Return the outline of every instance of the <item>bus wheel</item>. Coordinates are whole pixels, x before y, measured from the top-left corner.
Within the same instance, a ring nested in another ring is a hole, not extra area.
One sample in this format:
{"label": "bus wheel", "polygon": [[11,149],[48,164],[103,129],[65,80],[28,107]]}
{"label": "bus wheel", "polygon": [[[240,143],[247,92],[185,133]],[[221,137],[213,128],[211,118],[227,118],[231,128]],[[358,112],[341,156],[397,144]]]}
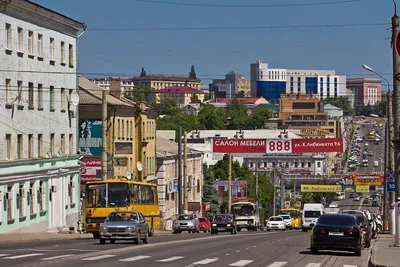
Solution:
{"label": "bus wheel", "polygon": [[93,232],[93,237],[94,239],[98,239],[100,237],[100,233],[98,232]]}
{"label": "bus wheel", "polygon": [[148,236],[150,237],[154,236],[154,230],[153,229],[149,229],[148,232]]}

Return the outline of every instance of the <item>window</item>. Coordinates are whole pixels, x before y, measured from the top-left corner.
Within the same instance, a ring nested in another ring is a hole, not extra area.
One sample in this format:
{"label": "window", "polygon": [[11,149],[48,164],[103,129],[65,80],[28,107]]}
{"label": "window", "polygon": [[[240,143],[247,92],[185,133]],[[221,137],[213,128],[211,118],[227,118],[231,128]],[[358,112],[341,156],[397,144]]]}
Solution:
{"label": "window", "polygon": [[43,136],[42,134],[38,134],[38,157],[42,157],[43,155]]}
{"label": "window", "polygon": [[55,134],[53,134],[55,133],[51,134],[50,139],[50,151],[53,156],[55,152]]}
{"label": "window", "polygon": [[40,206],[40,211],[45,211],[45,188],[46,186],[44,181],[40,181],[39,186],[38,194],[37,195],[37,199]]}
{"label": "window", "polygon": [[69,134],[69,155],[73,155],[74,154],[73,139],[73,134]]}
{"label": "window", "polygon": [[145,185],[141,186],[141,203],[144,204],[155,204],[154,194],[153,190],[151,186],[143,186]]}
{"label": "window", "polygon": [[30,183],[29,198],[30,214],[36,214],[36,206],[35,195],[36,195],[35,188],[36,190],[35,182],[32,182]]}
{"label": "window", "polygon": [[19,52],[23,52],[23,29],[18,27],[17,31],[18,35],[18,50]]}
{"label": "window", "polygon": [[61,134],[61,139],[60,141],[61,145],[61,149],[64,156],[65,153],[65,134]]}
{"label": "window", "polygon": [[65,63],[65,42],[61,41],[61,63]]}
{"label": "window", "polygon": [[65,88],[61,88],[61,110],[64,111],[66,110],[66,95]]}
{"label": "window", "polygon": [[50,38],[50,47],[49,45],[50,51],[50,60],[54,61],[55,48],[54,43],[54,38]]}
{"label": "window", "polygon": [[22,159],[23,157],[23,136],[22,134],[18,134],[17,137],[17,157],[18,159]]}
{"label": "window", "polygon": [[54,99],[55,101],[54,96],[54,86],[50,86],[50,110],[53,111],[54,111],[55,107],[54,109]]}
{"label": "window", "polygon": [[6,23],[6,27],[5,25],[6,31],[6,38],[7,42],[6,44],[8,49],[12,49],[12,32],[11,25]]}
{"label": "window", "polygon": [[33,31],[29,31],[28,34],[28,51],[29,55],[33,55],[34,49],[33,50],[34,42],[34,38]]}
{"label": "window", "polygon": [[7,156],[6,154],[7,159],[11,159],[12,155],[12,145],[11,134],[6,134],[6,142]]}
{"label": "window", "polygon": [[38,57],[43,57],[43,36],[42,34],[38,34],[37,47],[38,53]]}
{"label": "window", "polygon": [[34,107],[34,87],[33,83],[28,83],[28,107],[29,109],[33,109]]}
{"label": "window", "polygon": [[11,79],[6,79],[6,102],[9,103],[10,103],[12,94],[11,87]]}
{"label": "window", "polygon": [[18,93],[17,97],[18,99],[18,104],[22,104],[23,99],[22,98],[22,81],[17,81]]}
{"label": "window", "polygon": [[69,47],[69,66],[72,67],[74,66],[74,62],[73,51],[73,45],[70,44]]}
{"label": "window", "polygon": [[43,88],[42,84],[38,84],[38,107],[39,109],[43,109]]}
{"label": "window", "polygon": [[19,188],[19,192],[17,202],[17,209],[19,209],[19,217],[24,217],[25,215],[25,196],[25,190],[24,185],[20,185]]}
{"label": "window", "polygon": [[7,189],[7,196],[6,200],[7,210],[7,214],[8,220],[12,220],[14,217],[13,200],[13,186],[8,186]]}
{"label": "window", "polygon": [[33,148],[33,134],[29,134],[28,137],[28,158],[32,158],[34,157]]}

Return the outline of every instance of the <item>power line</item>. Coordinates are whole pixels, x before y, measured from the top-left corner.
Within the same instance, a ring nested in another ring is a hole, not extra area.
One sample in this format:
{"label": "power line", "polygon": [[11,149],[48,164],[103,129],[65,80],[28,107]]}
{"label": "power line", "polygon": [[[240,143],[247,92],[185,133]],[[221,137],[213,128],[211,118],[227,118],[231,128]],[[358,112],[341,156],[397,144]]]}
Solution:
{"label": "power line", "polygon": [[171,2],[152,0],[134,0],[138,2],[157,4],[171,5],[180,6],[206,7],[231,8],[271,8],[294,7],[302,7],[317,6],[328,5],[341,4],[359,2],[362,0],[342,0],[327,2],[328,1],[323,2],[309,3],[287,4],[281,4],[259,5],[239,5],[217,4],[199,4],[191,3],[175,2]]}

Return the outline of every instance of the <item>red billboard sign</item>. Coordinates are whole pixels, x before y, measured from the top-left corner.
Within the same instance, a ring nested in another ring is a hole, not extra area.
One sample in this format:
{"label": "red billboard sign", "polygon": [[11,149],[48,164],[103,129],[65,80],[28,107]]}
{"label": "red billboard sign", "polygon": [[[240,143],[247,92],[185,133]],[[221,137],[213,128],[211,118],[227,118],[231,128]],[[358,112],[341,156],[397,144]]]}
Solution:
{"label": "red billboard sign", "polygon": [[101,170],[102,164],[101,158],[99,157],[85,157],[81,160],[84,164],[81,169],[81,183],[85,183],[87,182],[100,180],[102,179],[101,177],[97,178],[96,174],[97,170]]}
{"label": "red billboard sign", "polygon": [[343,152],[343,138],[322,138],[320,139],[254,139],[213,139],[213,153],[242,154],[291,154],[308,153]]}
{"label": "red billboard sign", "polygon": [[332,152],[338,152],[343,153],[343,138],[322,138],[320,139],[293,139],[292,142],[292,153],[311,153]]}

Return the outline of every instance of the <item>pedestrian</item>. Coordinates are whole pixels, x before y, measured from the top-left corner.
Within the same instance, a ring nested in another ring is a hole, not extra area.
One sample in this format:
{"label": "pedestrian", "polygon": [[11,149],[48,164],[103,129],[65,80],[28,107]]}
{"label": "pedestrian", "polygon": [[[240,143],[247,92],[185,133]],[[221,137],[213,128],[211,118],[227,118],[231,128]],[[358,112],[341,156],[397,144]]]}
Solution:
{"label": "pedestrian", "polygon": [[77,223],[77,227],[78,225],[77,229],[79,234],[85,233],[84,232],[84,226],[82,221],[82,217],[81,219],[80,217]]}

